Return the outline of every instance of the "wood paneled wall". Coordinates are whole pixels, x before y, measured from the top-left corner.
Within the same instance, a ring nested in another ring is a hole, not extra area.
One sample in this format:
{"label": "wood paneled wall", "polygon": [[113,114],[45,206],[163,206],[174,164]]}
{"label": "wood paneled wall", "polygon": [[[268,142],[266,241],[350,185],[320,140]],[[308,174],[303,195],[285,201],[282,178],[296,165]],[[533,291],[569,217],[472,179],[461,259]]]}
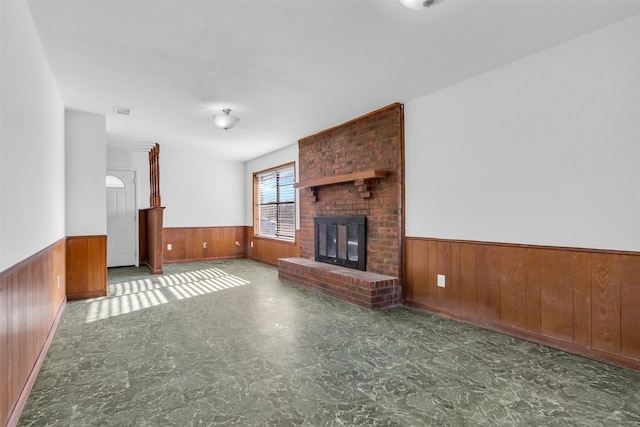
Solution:
{"label": "wood paneled wall", "polygon": [[[165,228],[163,235],[163,253],[165,262],[179,262],[220,259],[245,258],[245,234],[243,226],[231,226],[229,227],[197,227],[175,228]],[[168,244],[172,244],[172,250],[167,249]],[[207,248],[203,247],[205,243]]]}
{"label": "wood paneled wall", "polygon": [[44,358],[54,333],[65,303],[65,240],[63,239],[0,274],[0,425],[15,425],[17,422]]}
{"label": "wood paneled wall", "polygon": [[[254,236],[254,227],[245,227],[247,247],[246,252],[247,258],[275,266],[278,266],[278,258],[291,258],[300,256],[300,249],[298,243],[286,242]],[[250,246],[253,241],[253,247]]]}
{"label": "wood paneled wall", "polygon": [[90,298],[107,295],[107,236],[101,235],[96,236],[73,236],[67,238],[66,249],[67,299],[77,299]]}
{"label": "wood paneled wall", "polygon": [[[253,236],[253,227],[238,226],[230,227],[198,227],[176,228],[165,228],[163,238],[163,253],[165,262],[179,262],[205,260],[241,258],[247,257],[270,265],[277,266],[279,258],[299,257],[299,249],[298,244],[262,238]],[[167,249],[168,244],[172,244],[172,251]],[[206,241],[207,248],[202,247]]]}
{"label": "wood paneled wall", "polygon": [[[407,305],[452,317],[470,323],[599,360],[635,369],[640,369],[640,261],[638,253],[454,241],[407,237],[405,247],[406,264],[404,298]],[[446,275],[445,288],[437,286],[437,274]]]}

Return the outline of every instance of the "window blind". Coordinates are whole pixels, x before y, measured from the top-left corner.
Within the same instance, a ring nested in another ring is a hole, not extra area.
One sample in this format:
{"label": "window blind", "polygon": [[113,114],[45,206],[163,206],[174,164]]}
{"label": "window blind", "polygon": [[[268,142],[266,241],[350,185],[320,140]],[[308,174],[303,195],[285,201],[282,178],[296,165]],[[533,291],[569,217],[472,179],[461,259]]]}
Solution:
{"label": "window blind", "polygon": [[295,238],[295,192],[294,187],[295,177],[293,164],[263,173],[256,174],[257,181],[258,227],[258,234],[264,236],[293,241]]}

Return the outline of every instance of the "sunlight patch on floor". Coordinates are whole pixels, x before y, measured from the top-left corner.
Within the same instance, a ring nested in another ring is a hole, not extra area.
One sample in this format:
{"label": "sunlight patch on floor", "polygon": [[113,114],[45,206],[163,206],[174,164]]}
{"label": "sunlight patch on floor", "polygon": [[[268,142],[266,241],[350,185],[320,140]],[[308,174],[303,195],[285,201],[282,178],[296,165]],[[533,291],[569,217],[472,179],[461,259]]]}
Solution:
{"label": "sunlight patch on floor", "polygon": [[216,267],[202,270],[159,276],[151,278],[138,279],[109,284],[107,297],[98,298],[88,301],[88,308],[86,322],[88,323],[113,317],[168,303],[172,301],[200,296],[248,284],[247,280],[228,274]]}

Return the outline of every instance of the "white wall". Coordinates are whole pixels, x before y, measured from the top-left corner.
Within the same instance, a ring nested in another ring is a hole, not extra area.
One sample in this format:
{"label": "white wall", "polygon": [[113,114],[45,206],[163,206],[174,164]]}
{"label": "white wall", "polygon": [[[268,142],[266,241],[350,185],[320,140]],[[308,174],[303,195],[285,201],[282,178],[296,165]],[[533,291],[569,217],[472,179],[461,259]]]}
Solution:
{"label": "white wall", "polygon": [[150,207],[150,187],[149,164],[149,157],[147,152],[129,150],[122,148],[113,148],[109,147],[107,150],[107,169],[135,170],[137,177],[137,185],[138,209],[145,209]]}
{"label": "white wall", "polygon": [[[244,225],[253,226],[253,173],[265,170],[293,162],[295,162],[296,183],[299,179],[298,162],[298,144],[297,142],[284,148],[246,162],[245,165],[246,172],[245,179],[245,221]],[[297,201],[300,193],[296,189],[296,229],[299,229],[299,204]]]}
{"label": "white wall", "polygon": [[65,204],[64,107],[42,49],[26,3],[22,1],[1,2],[0,3],[0,173],[0,272],[65,237]]}
{"label": "white wall", "polygon": [[99,235],[106,235],[106,189],[105,185],[106,167],[106,116],[86,112],[67,110],[65,116],[66,162],[66,230],[67,236]]}
{"label": "white wall", "polygon": [[636,16],[437,92],[406,103],[406,234],[411,236],[640,251],[640,17]]}
{"label": "white wall", "polygon": [[193,147],[184,148],[165,146],[161,146],[160,159],[160,190],[164,212],[164,227],[196,227],[219,226],[241,226],[244,216],[244,163],[235,161],[221,160],[216,157],[214,150],[199,150]]}

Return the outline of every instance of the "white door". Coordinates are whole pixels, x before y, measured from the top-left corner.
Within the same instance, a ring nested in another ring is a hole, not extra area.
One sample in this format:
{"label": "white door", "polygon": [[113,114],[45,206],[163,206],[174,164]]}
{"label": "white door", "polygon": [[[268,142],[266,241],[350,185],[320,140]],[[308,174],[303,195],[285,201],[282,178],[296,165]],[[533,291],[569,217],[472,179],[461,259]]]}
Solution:
{"label": "white door", "polygon": [[117,170],[108,170],[106,179],[107,191],[107,245],[108,267],[138,265],[137,252],[137,222],[136,175],[135,171]]}

